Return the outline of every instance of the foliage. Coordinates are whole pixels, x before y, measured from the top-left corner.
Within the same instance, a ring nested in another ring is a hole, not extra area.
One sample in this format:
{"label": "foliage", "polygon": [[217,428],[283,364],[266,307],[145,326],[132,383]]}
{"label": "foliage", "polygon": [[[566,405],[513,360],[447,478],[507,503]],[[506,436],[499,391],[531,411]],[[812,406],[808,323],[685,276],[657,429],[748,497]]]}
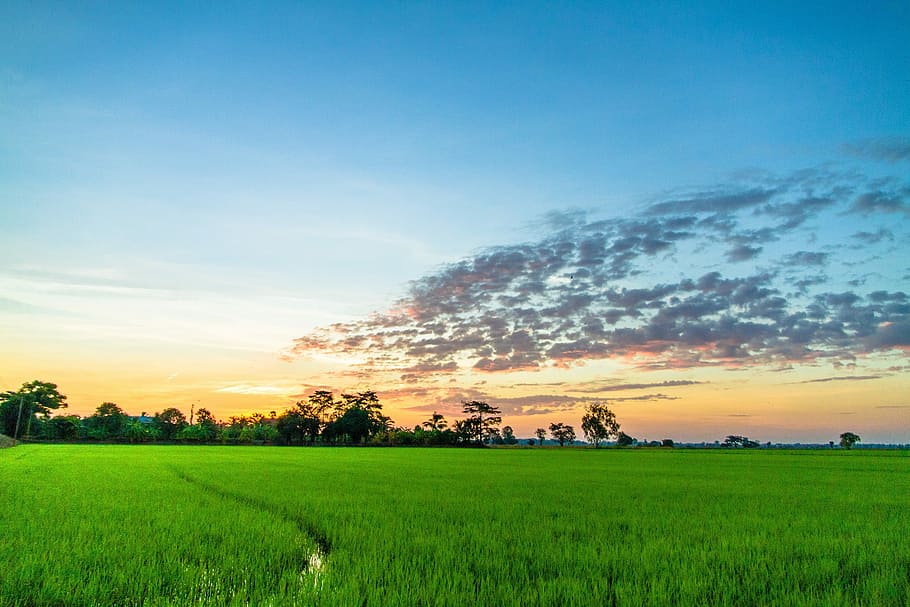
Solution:
{"label": "foliage", "polygon": [[106,440],[114,438],[121,437],[128,422],[129,418],[122,408],[115,403],[105,402],[98,406],[94,414],[84,419],[83,424],[84,430],[87,437],[100,440]]}
{"label": "foliage", "polygon": [[448,426],[444,416],[434,411],[429,419],[421,424],[427,429],[431,431],[442,431]]}
{"label": "foliage", "polygon": [[842,448],[848,449],[852,448],[856,442],[860,442],[861,440],[860,436],[852,432],[845,432],[840,435],[840,444]]}
{"label": "foliage", "polygon": [[553,423],[549,425],[550,432],[554,439],[558,441],[561,447],[568,443],[573,443],[576,437],[575,431],[573,426],[562,423]]}
{"label": "foliage", "polygon": [[605,403],[595,403],[587,404],[582,420],[582,429],[588,441],[594,444],[595,448],[599,448],[600,442],[605,441],[614,436],[619,432],[620,425],[617,421],[615,415],[608,407]]}
{"label": "foliage", "polygon": [[624,447],[632,445],[636,440],[624,432],[620,431],[619,430],[616,441],[617,446]]}
{"label": "foliage", "polygon": [[56,384],[37,380],[22,384],[18,391],[7,391],[0,394],[0,432],[14,438],[18,438],[24,435],[30,435],[30,430],[33,423],[39,417],[45,421],[54,410],[67,407],[66,396],[59,392]]}
{"label": "foliage", "polygon": [[722,444],[723,447],[744,448],[758,448],[760,445],[757,441],[751,440],[748,437],[736,435],[730,435],[725,438]]}
{"label": "foliage", "polygon": [[463,401],[462,406],[463,412],[469,416],[466,421],[470,424],[465,428],[474,432],[473,436],[479,445],[485,441],[490,440],[498,433],[498,426],[502,420],[500,414],[501,410],[485,402],[473,400],[474,401]]}
{"label": "foliage", "polygon": [[538,428],[534,431],[540,445],[543,446],[546,438],[547,431],[543,428]]}
{"label": "foliage", "polygon": [[154,415],[153,420],[153,425],[160,433],[161,438],[166,441],[173,440],[177,437],[178,432],[188,424],[185,415],[178,409],[172,407],[167,408],[163,411]]}

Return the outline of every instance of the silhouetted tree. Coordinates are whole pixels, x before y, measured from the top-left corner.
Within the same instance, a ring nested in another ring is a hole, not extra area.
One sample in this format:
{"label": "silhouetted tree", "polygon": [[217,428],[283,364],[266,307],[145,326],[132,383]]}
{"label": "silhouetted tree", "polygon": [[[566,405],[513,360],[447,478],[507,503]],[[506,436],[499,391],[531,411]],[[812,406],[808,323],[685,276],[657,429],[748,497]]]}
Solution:
{"label": "silhouetted tree", "polygon": [[845,432],[840,435],[840,446],[846,449],[851,449],[854,445],[856,443],[861,441],[860,436],[852,432]]}
{"label": "silhouetted tree", "polygon": [[498,426],[501,422],[501,410],[484,402],[483,401],[464,401],[462,404],[464,413],[468,414],[476,433],[475,436],[479,444],[483,444],[484,439],[493,436],[494,432],[498,434]]}
{"label": "silhouetted tree", "polygon": [[318,390],[308,397],[308,402],[319,419],[320,427],[331,421],[333,411],[335,404],[333,393],[330,391]]}
{"label": "silhouetted tree", "polygon": [[546,436],[546,429],[542,428],[539,428],[535,430],[535,434],[537,437],[540,445],[543,446]]}
{"label": "silhouetted tree", "polygon": [[443,415],[434,411],[429,419],[422,424],[423,427],[431,431],[442,431],[447,427],[447,423]]}
{"label": "silhouetted tree", "polygon": [[744,448],[755,448],[759,447],[759,443],[744,436],[734,435],[728,435],[720,446],[727,447],[731,447],[735,448],[739,447]]}
{"label": "silhouetted tree", "polygon": [[615,436],[619,431],[620,425],[616,420],[615,414],[603,403],[592,403],[586,406],[584,415],[582,419],[582,429],[588,440],[594,444],[595,448],[598,448],[601,441],[608,440],[611,436]]}
{"label": "silhouetted tree", "polygon": [[518,441],[514,434],[513,428],[507,425],[503,427],[501,435],[503,443],[507,445],[512,445],[517,444]]}
{"label": "silhouetted tree", "polygon": [[40,416],[44,420],[48,419],[52,410],[67,407],[66,396],[58,392],[56,384],[37,380],[23,384],[17,392],[9,391],[0,394],[0,432],[14,438],[30,434],[31,425],[36,416]]}
{"label": "silhouetted tree", "polygon": [[463,420],[456,420],[453,427],[458,443],[463,444],[470,443],[478,434],[477,423],[477,419],[465,419]]}
{"label": "silhouetted tree", "polygon": [[623,447],[631,445],[634,443],[634,439],[625,433],[620,431],[617,436],[616,442],[617,446]]}
{"label": "silhouetted tree", "polygon": [[187,425],[187,420],[183,413],[174,407],[170,407],[159,413],[156,413],[153,418],[153,425],[160,433],[162,440],[171,440],[175,439],[178,431]]}
{"label": "silhouetted tree", "polygon": [[321,431],[319,415],[310,401],[298,401],[292,409],[285,412],[277,418],[276,428],[281,439],[288,444],[292,443],[295,438],[301,442],[307,441],[312,445]]}
{"label": "silhouetted tree", "polygon": [[554,439],[558,441],[561,447],[565,445],[566,442],[571,443],[575,440],[576,436],[574,429],[571,425],[560,423],[553,423],[549,425],[550,432]]}

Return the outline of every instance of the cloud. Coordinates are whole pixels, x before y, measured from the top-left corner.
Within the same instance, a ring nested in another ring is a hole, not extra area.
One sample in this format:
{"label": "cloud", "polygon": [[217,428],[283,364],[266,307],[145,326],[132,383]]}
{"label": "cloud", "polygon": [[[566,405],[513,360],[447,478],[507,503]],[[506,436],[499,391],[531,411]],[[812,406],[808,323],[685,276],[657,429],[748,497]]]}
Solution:
{"label": "cloud", "polygon": [[731,249],[726,252],[727,260],[733,262],[738,262],[749,261],[757,257],[762,250],[762,247],[754,247],[743,244],[740,244]]}
{"label": "cloud", "polygon": [[882,375],[862,375],[860,376],[844,376],[830,377],[808,380],[797,382],[795,382],[801,384],[818,383],[824,383],[836,381],[864,381],[882,379]]}
{"label": "cloud", "polygon": [[277,386],[265,385],[241,384],[237,384],[219,388],[214,390],[215,392],[224,393],[242,394],[247,395],[282,395],[286,394],[287,390]]}
{"label": "cloud", "polygon": [[687,380],[667,380],[669,381],[646,383],[635,383],[613,384],[600,385],[596,384],[582,384],[573,388],[573,391],[588,393],[599,393],[621,391],[647,389],[658,387],[662,388],[686,386],[702,384],[706,382]]}
{"label": "cloud", "polygon": [[827,261],[829,257],[829,254],[820,252],[815,252],[799,251],[785,256],[783,262],[786,266],[817,266],[824,265]]}
{"label": "cloud", "polygon": [[875,190],[866,192],[856,197],[851,207],[852,212],[864,214],[881,213],[886,213],[890,214],[899,213],[907,214],[910,213],[910,203],[908,203],[908,193],[905,188],[898,191],[893,191]]}
{"label": "cloud", "polygon": [[[351,322],[331,325],[295,339],[286,356],[330,355],[359,360],[363,372],[396,372],[404,382],[417,383],[460,373],[487,375],[572,367],[596,359],[616,359],[643,371],[717,367],[737,369],[753,365],[786,366],[799,363],[852,363],[859,355],[910,347],[910,304],[902,291],[860,291],[861,280],[852,283],[854,290],[831,289],[832,278],[818,269],[850,260],[840,256],[846,249],[832,236],[830,246],[806,250],[817,235],[810,226],[857,210],[855,239],[869,241],[897,238],[891,230],[866,228],[874,215],[896,211],[908,186],[896,179],[874,179],[823,170],[805,170],[781,177],[754,174],[743,181],[654,200],[634,216],[603,219],[576,210],[549,214],[538,224],[545,232],[538,241],[487,248],[416,279],[389,310]],[[902,235],[900,224],[890,228]]]}
{"label": "cloud", "polygon": [[869,245],[876,244],[885,240],[890,241],[894,241],[894,233],[890,230],[883,228],[879,228],[877,231],[873,232],[860,231],[853,234],[852,238],[859,240],[862,244]]}
{"label": "cloud", "polygon": [[892,137],[888,138],[868,139],[851,143],[844,146],[845,151],[857,157],[894,162],[905,161],[910,160],[910,139],[903,137]]}
{"label": "cloud", "polygon": [[683,215],[693,213],[726,213],[760,205],[769,201],[777,192],[773,189],[757,187],[751,189],[741,190],[720,190],[701,192],[686,198],[669,200],[655,203],[646,210],[646,214],[654,216],[677,215]]}

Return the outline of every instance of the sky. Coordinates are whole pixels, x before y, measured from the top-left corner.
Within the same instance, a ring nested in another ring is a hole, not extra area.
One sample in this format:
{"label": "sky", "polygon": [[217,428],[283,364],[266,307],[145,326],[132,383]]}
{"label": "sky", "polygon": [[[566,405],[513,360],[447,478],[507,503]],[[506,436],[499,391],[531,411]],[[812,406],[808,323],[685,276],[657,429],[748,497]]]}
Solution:
{"label": "sky", "polygon": [[869,442],[910,443],[910,7],[905,3],[505,3],[13,3],[0,5],[0,387],[9,391],[34,378],[57,383],[75,414],[86,415],[108,400],[133,413],[206,406],[218,417],[285,409],[314,390],[376,390],[396,424],[414,426],[435,410],[458,419],[462,400],[484,400],[498,407],[520,437],[556,421],[579,425],[584,405],[604,401],[615,411],[624,431],[641,440],[716,441],[732,433],[770,442],[826,442],[852,430]]}

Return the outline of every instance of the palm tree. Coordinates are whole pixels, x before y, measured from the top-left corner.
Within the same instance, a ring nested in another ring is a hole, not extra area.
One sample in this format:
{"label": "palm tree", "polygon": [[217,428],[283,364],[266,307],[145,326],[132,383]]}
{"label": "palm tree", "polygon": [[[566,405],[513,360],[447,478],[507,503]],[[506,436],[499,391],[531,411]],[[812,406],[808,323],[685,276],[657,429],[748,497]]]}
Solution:
{"label": "palm tree", "polygon": [[448,425],[443,415],[438,413],[434,411],[430,419],[422,423],[424,427],[431,431],[441,431],[445,429]]}

